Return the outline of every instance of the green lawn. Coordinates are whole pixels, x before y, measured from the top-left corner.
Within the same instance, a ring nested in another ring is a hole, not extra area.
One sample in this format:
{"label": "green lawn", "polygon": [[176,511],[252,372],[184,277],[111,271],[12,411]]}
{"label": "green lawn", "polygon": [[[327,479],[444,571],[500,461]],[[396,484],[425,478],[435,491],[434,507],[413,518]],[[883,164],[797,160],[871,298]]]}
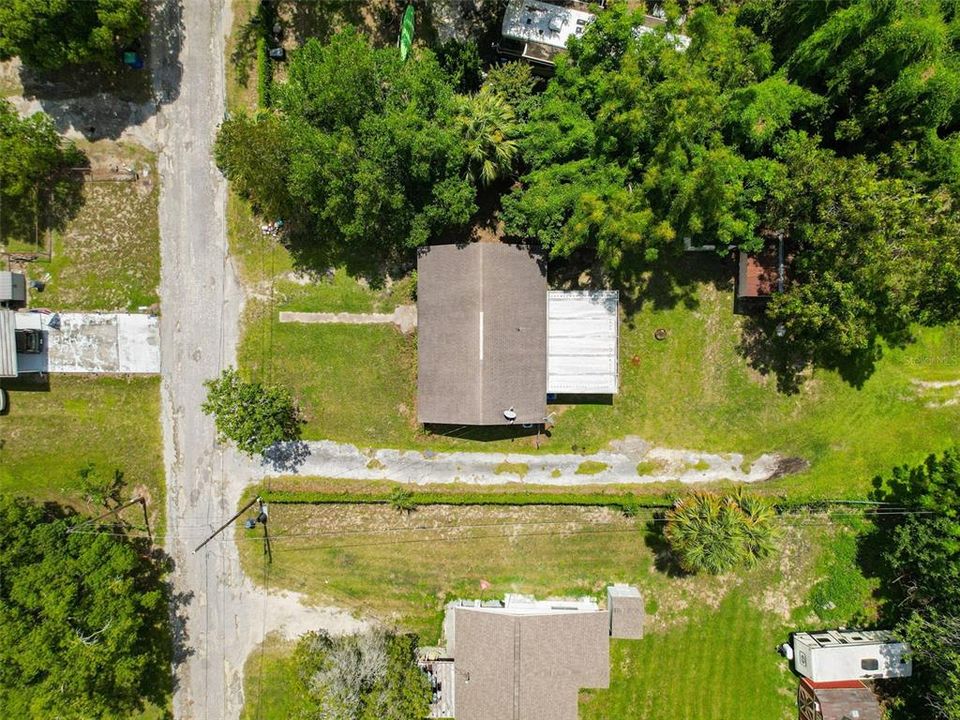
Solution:
{"label": "green lawn", "polygon": [[796,717],[793,699],[797,682],[784,660],[773,651],[777,641],[784,641],[789,630],[773,616],[755,609],[747,592],[738,590],[729,594],[716,609],[700,607],[692,610],[686,623],[663,633],[651,634],[639,641],[613,640],[611,646],[611,683],[608,690],[587,691],[583,694],[580,716],[583,720],[606,720],[611,717],[626,720],[776,720]]}
{"label": "green lawn", "polygon": [[[600,449],[616,438],[634,434],[659,445],[719,452],[742,452],[749,458],[771,451],[810,462],[809,470],[768,484],[768,488],[829,497],[865,495],[874,476],[900,463],[914,462],[960,438],[960,404],[947,402],[957,394],[956,388],[924,388],[916,382],[960,379],[960,327],[917,328],[915,343],[905,348],[887,349],[874,374],[858,390],[832,371],[817,370],[796,395],[778,392],[775,378],[759,374],[738,352],[741,319],[732,313],[732,293],[705,282],[695,286],[695,306],[660,307],[649,301],[621,323],[621,391],[610,405],[559,406],[555,427],[539,452],[582,452]],[[369,309],[356,283],[342,274],[292,298],[278,293],[271,324],[265,302],[252,309],[240,353],[240,365],[255,377],[268,377],[272,358],[272,378],[293,389],[309,418],[303,435],[308,439],[331,439],[360,445],[482,451],[538,452],[534,437],[480,441],[483,433],[454,437],[427,434],[416,422],[416,339],[403,336],[391,326],[329,326],[281,324],[276,320],[279,309],[352,310]],[[666,341],[654,340],[653,331],[661,326],[669,330]]]}
{"label": "green lawn", "polygon": [[[648,602],[647,636],[639,641],[615,641],[611,649],[611,688],[583,694],[582,719],[623,718],[713,720],[740,718],[775,720],[795,714],[793,702],[796,681],[773,649],[792,629],[821,622],[813,615],[809,590],[817,579],[846,590],[818,594],[836,601],[839,607],[871,608],[872,583],[866,582],[844,552],[833,558],[837,539],[851,537],[847,528],[823,523],[807,524],[792,516],[781,518],[781,549],[756,569],[720,577],[677,577],[657,568],[658,541],[646,538],[646,519],[630,519],[610,510],[581,508],[422,508],[407,515],[383,506],[307,506],[274,504],[271,508],[272,564],[265,567],[260,534],[237,528],[243,566],[256,582],[304,592],[309,599],[355,609],[362,615],[418,633],[425,645],[437,641],[444,602],[455,597],[499,598],[506,592],[524,592],[541,596],[602,596],[608,582],[623,581],[638,585]],[[298,702],[289,655],[293,645],[272,640],[248,658],[246,718],[270,720],[288,716]],[[854,617],[830,618],[840,625]],[[481,591],[481,580],[491,587]]]}
{"label": "green lawn", "polygon": [[296,668],[292,655],[296,643],[271,634],[260,647],[249,655],[244,666],[244,691],[245,701],[240,720],[285,720],[302,717],[308,706],[304,701],[305,697],[296,680]]}
{"label": "green lawn", "polygon": [[[77,489],[77,470],[88,463],[94,463],[98,469],[107,472],[119,469],[125,474],[127,496],[141,488],[148,493],[153,529],[162,528],[164,500],[163,485],[162,437],[159,424],[160,398],[158,378],[126,378],[51,376],[49,391],[29,391],[18,389],[25,386],[4,381],[4,387],[9,388],[10,413],[0,419],[0,487],[5,492],[25,494],[37,499],[67,502],[86,509]],[[134,516],[130,522],[143,524]]]}

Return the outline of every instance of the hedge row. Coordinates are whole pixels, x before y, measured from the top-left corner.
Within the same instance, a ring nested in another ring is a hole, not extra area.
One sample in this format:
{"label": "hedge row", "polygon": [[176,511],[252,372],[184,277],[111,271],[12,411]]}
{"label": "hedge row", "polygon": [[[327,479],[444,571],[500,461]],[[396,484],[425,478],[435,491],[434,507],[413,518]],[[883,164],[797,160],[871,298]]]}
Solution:
{"label": "hedge row", "polygon": [[[635,510],[663,510],[672,507],[675,495],[639,495],[631,493],[563,493],[517,492],[503,493],[411,491],[407,501],[414,506],[440,505],[457,506],[526,506],[531,505],[608,507]],[[259,493],[264,501],[280,504],[390,504],[393,500],[391,492],[368,492],[362,493],[330,492],[270,491],[264,490]],[[875,504],[865,501],[794,497],[769,497],[779,512],[799,511],[822,511],[839,506],[849,507],[853,510],[874,508]]]}
{"label": "hedge row", "polygon": [[[644,497],[628,493],[609,494],[597,493],[548,493],[526,492],[521,493],[431,492],[412,491],[408,500],[415,505],[504,506],[547,505],[560,506],[603,506],[621,508],[627,506],[635,508],[666,509],[672,505],[668,498],[661,496]],[[360,494],[321,492],[264,491],[259,494],[264,501],[281,504],[390,504],[392,493],[364,493]]]}

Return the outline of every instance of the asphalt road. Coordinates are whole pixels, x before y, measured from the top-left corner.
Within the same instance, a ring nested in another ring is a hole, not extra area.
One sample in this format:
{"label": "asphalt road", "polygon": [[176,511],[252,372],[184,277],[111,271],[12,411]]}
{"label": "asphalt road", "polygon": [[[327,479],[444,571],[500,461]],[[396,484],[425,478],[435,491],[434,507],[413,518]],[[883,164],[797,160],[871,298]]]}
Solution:
{"label": "asphalt road", "polygon": [[304,608],[294,595],[267,594],[253,585],[240,569],[237,549],[230,532],[197,554],[192,549],[234,512],[245,485],[252,479],[248,464],[218,446],[212,421],[202,414],[203,382],[234,363],[243,295],[228,255],[225,221],[226,185],[211,158],[212,141],[224,113],[224,39],[230,24],[228,0],[154,0],[155,35],[151,63],[156,96],[162,101],[157,121],[160,177],[161,279],[161,372],[162,416],[167,493],[167,551],[174,561],[175,617],[175,716],[192,720],[230,720],[238,717],[243,703],[242,672],[245,660],[268,631],[281,628],[290,636],[322,626],[335,633],[359,627],[360,623],[336,609]]}

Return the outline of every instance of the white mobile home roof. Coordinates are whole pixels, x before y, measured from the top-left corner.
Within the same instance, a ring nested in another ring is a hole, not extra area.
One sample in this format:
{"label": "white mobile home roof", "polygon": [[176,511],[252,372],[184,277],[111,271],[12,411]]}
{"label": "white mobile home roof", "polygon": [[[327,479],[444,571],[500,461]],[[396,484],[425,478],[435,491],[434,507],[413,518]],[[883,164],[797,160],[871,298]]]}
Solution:
{"label": "white mobile home roof", "polygon": [[548,322],[547,326],[548,371],[547,392],[557,394],[612,394],[618,392],[618,291],[549,291],[547,301]]}
{"label": "white mobile home roof", "polygon": [[18,373],[15,329],[15,313],[8,309],[0,309],[0,377],[16,377]]}
{"label": "white mobile home roof", "polygon": [[909,677],[912,673],[909,644],[895,641],[888,631],[825,631],[815,633],[795,633],[793,637],[794,667],[799,673],[815,682],[827,682],[902,677]]}
{"label": "white mobile home roof", "polygon": [[537,0],[509,0],[502,25],[502,36],[516,40],[541,43],[556,48],[565,48],[568,39],[573,36],[582,36],[590,22],[596,17],[591,13],[555,5]]}

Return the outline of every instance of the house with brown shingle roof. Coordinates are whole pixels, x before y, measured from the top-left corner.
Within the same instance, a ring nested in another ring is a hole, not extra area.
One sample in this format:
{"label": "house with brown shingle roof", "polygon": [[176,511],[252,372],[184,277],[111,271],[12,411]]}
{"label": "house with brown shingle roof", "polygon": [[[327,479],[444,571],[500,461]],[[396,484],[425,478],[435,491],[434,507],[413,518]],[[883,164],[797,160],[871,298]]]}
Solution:
{"label": "house with brown shingle roof", "polygon": [[448,605],[444,621],[446,661],[429,663],[435,690],[434,709],[452,709],[456,720],[576,720],[578,716],[578,698],[580,690],[586,688],[608,688],[610,679],[610,640],[612,627],[628,629],[631,637],[642,636],[643,608],[635,602],[641,595],[633,588],[617,584],[618,590],[607,596],[629,600],[619,606],[617,624],[610,621],[613,605],[603,610],[593,599],[565,600],[538,600],[524,595],[508,594],[503,601],[458,600]]}
{"label": "house with brown shingle roof", "polygon": [[526,245],[481,242],[462,245],[438,245],[422,248],[418,261],[417,315],[418,319],[418,421],[425,424],[469,426],[473,425],[544,424],[548,394],[579,395],[616,394],[618,387],[618,292],[606,290],[547,291],[546,260],[538,248]]}

